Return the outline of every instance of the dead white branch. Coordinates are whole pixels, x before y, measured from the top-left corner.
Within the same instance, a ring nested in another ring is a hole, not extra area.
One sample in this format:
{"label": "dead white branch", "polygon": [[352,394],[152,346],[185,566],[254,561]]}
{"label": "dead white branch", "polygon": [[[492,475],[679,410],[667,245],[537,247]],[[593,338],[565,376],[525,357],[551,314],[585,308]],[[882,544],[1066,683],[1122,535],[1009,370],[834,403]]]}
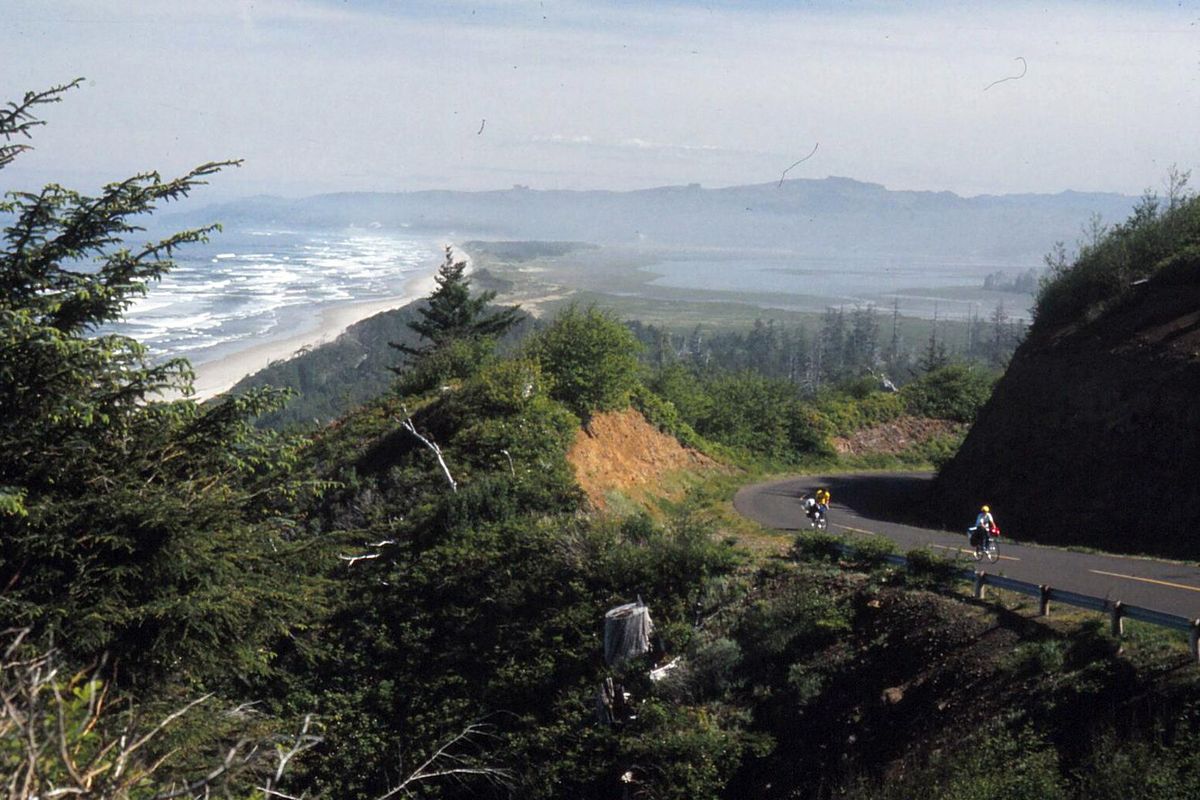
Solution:
{"label": "dead white branch", "polygon": [[401,793],[407,793],[410,787],[420,782],[447,778],[458,780],[481,779],[494,784],[506,786],[511,784],[513,776],[509,770],[480,763],[477,757],[454,752],[455,748],[466,746],[477,747],[480,739],[493,736],[483,725],[471,724],[443,744],[403,781],[376,799],[387,800]]}
{"label": "dead white branch", "polygon": [[431,440],[417,431],[406,407],[401,406],[405,414],[405,419],[401,421],[402,426],[433,452],[453,492],[457,493],[457,484],[450,471],[439,446]]}
{"label": "dead white branch", "polygon": [[[57,667],[58,654],[53,649],[22,657],[22,646],[27,630],[0,631],[0,741],[9,745],[8,756],[0,765],[0,792],[5,800],[28,800],[77,797],[92,800],[128,800],[131,796],[159,800],[210,798],[226,794],[236,776],[264,761],[269,755],[251,738],[242,739],[227,748],[224,757],[201,776],[181,780],[161,776],[169,760],[179,755],[174,749],[152,755],[147,751],[160,750],[165,731],[213,697],[204,695],[162,716],[148,726],[137,725],[138,714],[114,715],[107,713],[108,688],[96,667],[65,677]],[[266,788],[273,790],[292,759],[320,741],[308,731],[312,720],[306,717],[299,733],[288,746],[278,745],[268,752],[278,760]],[[246,715],[251,704],[245,704],[228,713],[237,716]]]}
{"label": "dead white branch", "polygon": [[347,567],[352,566],[359,561],[375,559],[381,557],[382,553],[371,553],[355,556],[339,555],[338,558],[347,562]]}
{"label": "dead white branch", "polygon": [[260,789],[266,795],[288,798],[288,796],[279,793],[276,789],[281,780],[290,762],[298,755],[316,746],[322,742],[322,737],[309,733],[312,721],[312,714],[304,716],[301,727],[292,742],[291,747],[285,750],[282,746],[276,747],[277,757],[277,765],[274,773]]}

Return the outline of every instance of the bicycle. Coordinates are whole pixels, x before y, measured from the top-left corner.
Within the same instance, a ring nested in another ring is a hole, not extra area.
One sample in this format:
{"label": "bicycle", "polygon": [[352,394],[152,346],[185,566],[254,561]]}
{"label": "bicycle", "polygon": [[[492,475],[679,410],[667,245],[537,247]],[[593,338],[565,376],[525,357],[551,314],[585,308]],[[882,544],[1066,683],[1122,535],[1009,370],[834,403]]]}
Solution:
{"label": "bicycle", "polygon": [[824,531],[827,530],[828,525],[827,514],[819,509],[815,509],[810,516],[810,525],[811,529]]}
{"label": "bicycle", "polygon": [[995,540],[999,533],[998,529],[994,533],[974,527],[968,528],[969,541],[972,546],[971,556],[976,562],[985,559],[990,563],[995,563],[998,559],[998,551]]}
{"label": "bicycle", "polygon": [[826,530],[828,526],[827,512],[822,509],[811,496],[804,499],[804,509],[809,522],[810,529],[815,530]]}

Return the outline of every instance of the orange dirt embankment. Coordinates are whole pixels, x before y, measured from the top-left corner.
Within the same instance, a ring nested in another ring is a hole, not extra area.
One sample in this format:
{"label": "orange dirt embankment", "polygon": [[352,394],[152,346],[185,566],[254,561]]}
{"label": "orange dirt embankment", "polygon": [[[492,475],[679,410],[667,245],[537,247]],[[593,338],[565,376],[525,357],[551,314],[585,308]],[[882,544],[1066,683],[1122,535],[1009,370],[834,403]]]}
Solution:
{"label": "orange dirt embankment", "polygon": [[700,452],[684,447],[674,438],[657,430],[635,409],[627,409],[622,411],[601,413],[593,416],[587,430],[580,430],[567,454],[567,460],[573,466],[577,480],[594,506],[602,510],[606,505],[606,495],[613,491],[645,490],[655,486],[669,473],[684,470],[699,470],[717,467],[718,463]]}

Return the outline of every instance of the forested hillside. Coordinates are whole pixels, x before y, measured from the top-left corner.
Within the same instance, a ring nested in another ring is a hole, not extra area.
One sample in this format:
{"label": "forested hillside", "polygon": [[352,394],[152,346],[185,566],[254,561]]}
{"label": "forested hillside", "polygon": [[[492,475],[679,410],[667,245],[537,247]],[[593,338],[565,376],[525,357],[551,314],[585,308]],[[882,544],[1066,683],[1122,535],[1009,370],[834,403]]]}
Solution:
{"label": "forested hillside", "polygon": [[[734,466],[830,457],[829,436],[908,414],[967,422],[985,397],[992,376],[968,365],[936,366],[894,393],[861,379],[807,398],[790,380],[671,364],[647,372],[633,331],[602,309],[571,306],[507,352],[498,343],[520,323],[515,312],[491,306],[450,258],[433,295],[415,312],[396,384],[331,424],[291,435],[256,428],[252,421],[284,401],[270,388],[196,404],[187,363],[152,364],[136,340],[94,334],[172,267],[171,252],[206,235],[203,228],[140,246],[138,221],[226,167],[208,163],[175,180],[142,174],[87,197],[56,186],[12,196],[0,260],[0,701],[0,774],[9,798],[511,798],[970,797],[1195,797],[1197,695],[1186,655],[1155,639],[1131,655],[1094,627],[1043,628],[1014,608],[968,604],[943,584],[948,565],[923,554],[916,574],[887,569],[879,542],[840,562],[832,539],[754,533],[773,546],[754,556],[702,492],[621,514],[598,514],[582,493],[567,450],[607,413],[643,414],[655,428]],[[0,168],[19,155],[40,104],[58,101],[67,86],[27,97],[0,115]],[[642,600],[653,622],[624,649],[605,645],[606,611]]]}

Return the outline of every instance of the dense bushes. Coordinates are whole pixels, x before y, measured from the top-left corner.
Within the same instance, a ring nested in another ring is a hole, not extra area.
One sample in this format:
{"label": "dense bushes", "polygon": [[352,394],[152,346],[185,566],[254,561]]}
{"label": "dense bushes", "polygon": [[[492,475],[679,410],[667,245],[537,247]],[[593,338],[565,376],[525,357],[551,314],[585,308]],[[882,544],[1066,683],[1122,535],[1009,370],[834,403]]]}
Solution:
{"label": "dense bushes", "polygon": [[906,402],[900,394],[877,391],[846,393],[827,391],[818,398],[816,408],[826,422],[828,429],[838,436],[847,436],[858,430],[892,421],[904,414],[906,410]]}
{"label": "dense bushes", "polygon": [[1035,330],[1087,320],[1136,289],[1135,282],[1151,276],[1166,264],[1165,259],[1172,254],[1200,245],[1200,198],[1184,196],[1179,179],[1187,176],[1176,176],[1176,184],[1165,204],[1153,195],[1145,196],[1129,219],[1106,232],[1099,232],[1093,241],[1084,245],[1074,260],[1069,261],[1061,249],[1047,259],[1051,270],[1040,286],[1034,311]]}
{"label": "dense bushes", "polygon": [[904,387],[900,393],[905,409],[913,415],[966,423],[973,422],[979,411],[989,398],[998,375],[993,372],[961,364],[953,364],[930,372]]}
{"label": "dense bushes", "polygon": [[593,307],[583,310],[570,305],[559,314],[551,324],[532,339],[528,346],[528,353],[540,362],[542,368],[553,380],[551,395],[585,420],[594,412],[625,408],[638,382],[637,341],[629,330],[610,314]]}

